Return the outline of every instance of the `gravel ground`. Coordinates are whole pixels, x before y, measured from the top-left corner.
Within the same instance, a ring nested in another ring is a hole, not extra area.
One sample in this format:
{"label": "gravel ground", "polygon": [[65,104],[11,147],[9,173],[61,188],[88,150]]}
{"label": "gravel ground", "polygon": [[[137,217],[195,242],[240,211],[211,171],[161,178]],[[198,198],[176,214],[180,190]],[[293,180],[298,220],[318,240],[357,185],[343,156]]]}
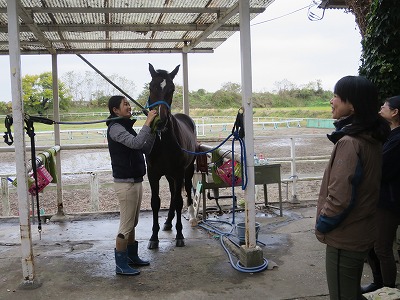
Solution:
{"label": "gravel ground", "polygon": [[[295,142],[296,158],[311,156],[329,156],[333,146],[324,136],[332,130],[330,129],[286,128],[256,132],[254,145],[255,153],[260,154],[271,161],[291,157],[290,144],[292,138]],[[98,173],[99,183],[99,211],[118,211],[118,204],[113,190],[111,173],[104,171],[110,169],[108,149],[97,149],[95,150],[70,150],[62,152],[62,173],[68,173],[77,170],[84,172],[94,171]],[[92,206],[90,198],[90,175],[86,174],[63,175],[62,181],[63,185],[63,205],[65,213],[75,213],[92,211]],[[310,161],[296,161],[296,173],[300,178],[322,176],[327,161],[314,160]],[[299,200],[316,200],[319,190],[320,180],[297,181],[297,196]],[[40,196],[40,207],[44,209],[46,215],[51,215],[57,212],[56,193],[55,188],[50,185]],[[4,174],[7,167],[15,163],[15,153],[0,153],[0,174]],[[167,208],[169,204],[169,194],[166,180],[162,179],[160,192],[162,208]],[[151,193],[147,178],[144,183],[144,193],[142,209],[151,210],[150,201]],[[11,186],[9,195],[11,215],[17,215],[18,211],[16,192]],[[268,197],[270,202],[278,202],[278,191],[277,184],[268,185]],[[288,179],[291,174],[290,163],[281,162],[281,179]],[[283,200],[291,199],[292,187],[283,183],[282,188]],[[263,189],[256,185],[256,203],[263,201]],[[239,202],[243,197],[243,193],[239,187],[234,190]],[[220,195],[232,195],[231,188],[220,190]],[[218,201],[222,205],[231,205],[232,199]],[[220,143],[214,142],[205,142],[203,143],[214,147]],[[232,144],[228,142],[224,146],[230,149]],[[3,211],[3,200],[0,204],[1,213]],[[216,203],[210,200],[208,205],[212,206]]]}

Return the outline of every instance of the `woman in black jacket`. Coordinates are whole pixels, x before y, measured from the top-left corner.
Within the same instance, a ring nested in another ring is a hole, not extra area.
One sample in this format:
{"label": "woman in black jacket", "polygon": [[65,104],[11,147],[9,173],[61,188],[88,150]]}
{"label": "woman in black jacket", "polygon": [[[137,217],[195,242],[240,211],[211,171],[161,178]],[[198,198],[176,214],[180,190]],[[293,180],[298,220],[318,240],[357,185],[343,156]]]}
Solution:
{"label": "woman in black jacket", "polygon": [[362,292],[366,293],[374,291],[384,286],[394,288],[396,280],[397,270],[396,264],[393,252],[393,243],[395,238],[398,225],[400,225],[400,95],[387,99],[381,108],[380,115],[386,119],[390,124],[391,132],[388,139],[383,146],[383,153],[382,174],[380,196],[376,219],[379,234],[374,245],[374,249],[371,250],[368,255],[368,262],[372,270],[374,282],[366,286],[362,286]]}

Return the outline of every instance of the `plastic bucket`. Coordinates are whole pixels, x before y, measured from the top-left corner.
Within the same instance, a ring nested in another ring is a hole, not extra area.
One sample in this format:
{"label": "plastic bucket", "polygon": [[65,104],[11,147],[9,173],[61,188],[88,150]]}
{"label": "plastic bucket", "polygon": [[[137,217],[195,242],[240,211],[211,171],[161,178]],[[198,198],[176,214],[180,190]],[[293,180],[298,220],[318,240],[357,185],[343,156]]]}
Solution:
{"label": "plastic bucket", "polygon": [[[245,235],[246,227],[244,222],[242,222],[236,224],[236,233],[239,240],[240,244],[245,244]],[[258,233],[260,229],[260,223],[256,222],[255,223],[255,227],[256,237],[256,241],[258,238]]]}

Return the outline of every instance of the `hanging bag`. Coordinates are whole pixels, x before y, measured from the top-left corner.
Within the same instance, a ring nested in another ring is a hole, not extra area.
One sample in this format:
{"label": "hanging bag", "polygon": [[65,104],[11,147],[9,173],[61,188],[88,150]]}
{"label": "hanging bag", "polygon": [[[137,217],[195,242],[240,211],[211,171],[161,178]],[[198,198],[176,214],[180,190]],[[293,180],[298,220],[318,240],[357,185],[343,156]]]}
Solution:
{"label": "hanging bag", "polygon": [[[216,169],[216,173],[222,180],[224,182],[230,186],[232,186],[233,183],[236,187],[236,185],[240,185],[242,181],[241,176],[241,164],[235,161],[229,160]],[[232,169],[233,167],[233,171],[232,173]]]}

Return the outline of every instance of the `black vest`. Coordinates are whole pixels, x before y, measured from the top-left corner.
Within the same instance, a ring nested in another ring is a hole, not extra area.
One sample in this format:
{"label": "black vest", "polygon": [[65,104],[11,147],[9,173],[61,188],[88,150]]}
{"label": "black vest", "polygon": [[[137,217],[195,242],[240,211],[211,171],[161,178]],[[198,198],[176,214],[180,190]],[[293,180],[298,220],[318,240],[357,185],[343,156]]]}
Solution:
{"label": "black vest", "polygon": [[118,120],[107,122],[108,127],[107,134],[108,146],[111,159],[112,170],[114,178],[123,179],[133,178],[135,182],[139,182],[143,181],[143,177],[146,173],[145,163],[144,156],[142,151],[137,149],[132,149],[122,144],[111,139],[109,135],[109,131],[112,124],[117,123],[121,124],[130,134],[136,136],[137,134],[132,127],[135,121],[128,119],[122,119]]}

